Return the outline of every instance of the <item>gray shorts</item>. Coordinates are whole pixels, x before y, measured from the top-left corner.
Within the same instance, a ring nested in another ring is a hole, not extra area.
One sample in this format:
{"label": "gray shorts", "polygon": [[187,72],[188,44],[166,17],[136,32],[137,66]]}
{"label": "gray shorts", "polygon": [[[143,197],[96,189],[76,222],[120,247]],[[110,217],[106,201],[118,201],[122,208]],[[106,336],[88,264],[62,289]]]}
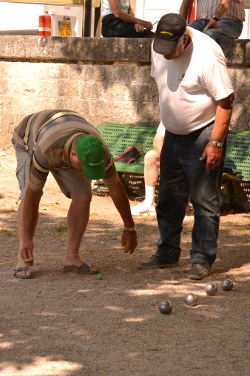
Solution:
{"label": "gray shorts", "polygon": [[[71,198],[71,193],[76,193],[86,195],[91,195],[91,181],[84,177],[81,171],[73,169],[64,169],[56,168],[51,170],[51,172],[55,179],[60,189],[66,197]],[[24,198],[25,193],[29,182],[29,176],[30,166],[32,162],[32,156],[27,152],[23,150],[15,148],[17,161],[16,174],[19,186],[21,192],[19,197],[20,199]]]}

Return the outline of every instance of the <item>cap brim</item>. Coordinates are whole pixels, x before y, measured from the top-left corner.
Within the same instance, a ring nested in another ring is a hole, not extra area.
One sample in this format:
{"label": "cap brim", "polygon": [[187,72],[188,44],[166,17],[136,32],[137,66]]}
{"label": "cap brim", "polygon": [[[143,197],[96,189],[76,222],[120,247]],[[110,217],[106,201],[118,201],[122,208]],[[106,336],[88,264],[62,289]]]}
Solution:
{"label": "cap brim", "polygon": [[101,165],[93,167],[85,166],[87,165],[81,166],[81,168],[83,173],[86,178],[92,180],[96,180],[104,178],[105,176],[106,169],[104,164]]}
{"label": "cap brim", "polygon": [[168,40],[155,37],[153,43],[153,48],[156,53],[166,56],[170,55],[175,49],[178,43],[178,40]]}

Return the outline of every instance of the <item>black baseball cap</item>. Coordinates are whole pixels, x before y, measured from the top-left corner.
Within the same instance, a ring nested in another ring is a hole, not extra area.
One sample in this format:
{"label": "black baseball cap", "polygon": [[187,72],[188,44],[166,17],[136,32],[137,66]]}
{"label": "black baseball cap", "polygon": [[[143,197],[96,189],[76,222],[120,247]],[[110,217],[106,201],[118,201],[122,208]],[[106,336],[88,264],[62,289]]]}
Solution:
{"label": "black baseball cap", "polygon": [[182,37],[185,32],[186,28],[186,22],[184,18],[178,14],[173,13],[169,13],[163,16],[162,16],[158,23],[157,29],[155,33],[153,44],[153,48],[155,52],[166,56],[170,55],[175,49],[178,43],[179,38]]}

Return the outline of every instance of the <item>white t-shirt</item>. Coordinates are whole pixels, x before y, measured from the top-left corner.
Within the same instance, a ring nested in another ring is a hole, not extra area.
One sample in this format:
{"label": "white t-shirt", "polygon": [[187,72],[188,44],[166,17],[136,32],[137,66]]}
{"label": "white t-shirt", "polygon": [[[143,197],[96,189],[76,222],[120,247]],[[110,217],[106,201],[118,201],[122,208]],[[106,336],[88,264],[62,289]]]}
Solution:
{"label": "white t-shirt", "polygon": [[151,74],[155,79],[159,93],[160,117],[166,129],[172,133],[185,135],[201,128],[210,122],[215,119],[216,105],[215,101],[228,97],[234,90],[228,72],[226,65],[225,57],[221,48],[213,39],[202,33],[194,29],[189,29],[192,33],[192,41],[181,56],[172,60],[165,59],[163,55],[157,53],[152,49],[152,57]]}
{"label": "white t-shirt", "polygon": [[163,137],[165,136],[165,129],[166,129],[163,123],[161,122],[163,121],[161,121],[156,131],[157,134]]}
{"label": "white t-shirt", "polygon": [[[101,12],[102,18],[112,13],[109,2],[108,0],[102,0],[101,3]],[[120,2],[120,7],[122,12],[127,13],[130,7],[130,0],[119,0]]]}

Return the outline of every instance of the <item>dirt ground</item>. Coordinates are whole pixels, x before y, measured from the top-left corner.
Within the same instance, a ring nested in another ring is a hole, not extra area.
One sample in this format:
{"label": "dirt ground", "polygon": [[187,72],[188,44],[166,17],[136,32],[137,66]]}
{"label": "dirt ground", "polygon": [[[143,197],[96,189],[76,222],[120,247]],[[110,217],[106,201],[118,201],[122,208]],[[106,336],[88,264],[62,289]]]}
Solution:
{"label": "dirt ground", "polygon": [[[16,219],[18,187],[15,177],[15,158],[11,147],[0,148],[0,192],[3,196],[0,200],[0,318],[0,376],[164,376],[168,375],[209,376],[245,376],[249,374],[249,270],[249,243],[250,215],[244,213],[221,216],[218,256],[211,275],[205,280],[196,282],[188,280],[186,273],[189,267],[190,239],[193,217],[187,215],[185,219],[182,240],[183,249],[179,269],[153,271],[138,270],[138,263],[146,259],[154,253],[158,236],[156,217],[136,217],[139,241],[138,251],[130,256],[123,254],[120,245],[122,223],[109,197],[93,196],[90,221],[81,246],[81,256],[99,267],[103,276],[102,281],[93,276],[81,276],[73,274],[62,274],[60,260],[63,254],[66,230],[66,215],[69,202],[58,190],[53,180],[49,177],[41,203],[39,222],[35,238],[36,250],[35,279],[26,281],[14,280],[13,274],[18,246]],[[159,314],[158,305],[161,300],[171,300],[174,309],[170,315]],[[213,297],[207,297],[203,289],[209,281],[218,285],[218,294]],[[197,294],[198,304],[194,307],[185,306],[183,297],[190,292]],[[221,282],[226,276],[234,280],[235,286],[231,293],[221,290]]]}

